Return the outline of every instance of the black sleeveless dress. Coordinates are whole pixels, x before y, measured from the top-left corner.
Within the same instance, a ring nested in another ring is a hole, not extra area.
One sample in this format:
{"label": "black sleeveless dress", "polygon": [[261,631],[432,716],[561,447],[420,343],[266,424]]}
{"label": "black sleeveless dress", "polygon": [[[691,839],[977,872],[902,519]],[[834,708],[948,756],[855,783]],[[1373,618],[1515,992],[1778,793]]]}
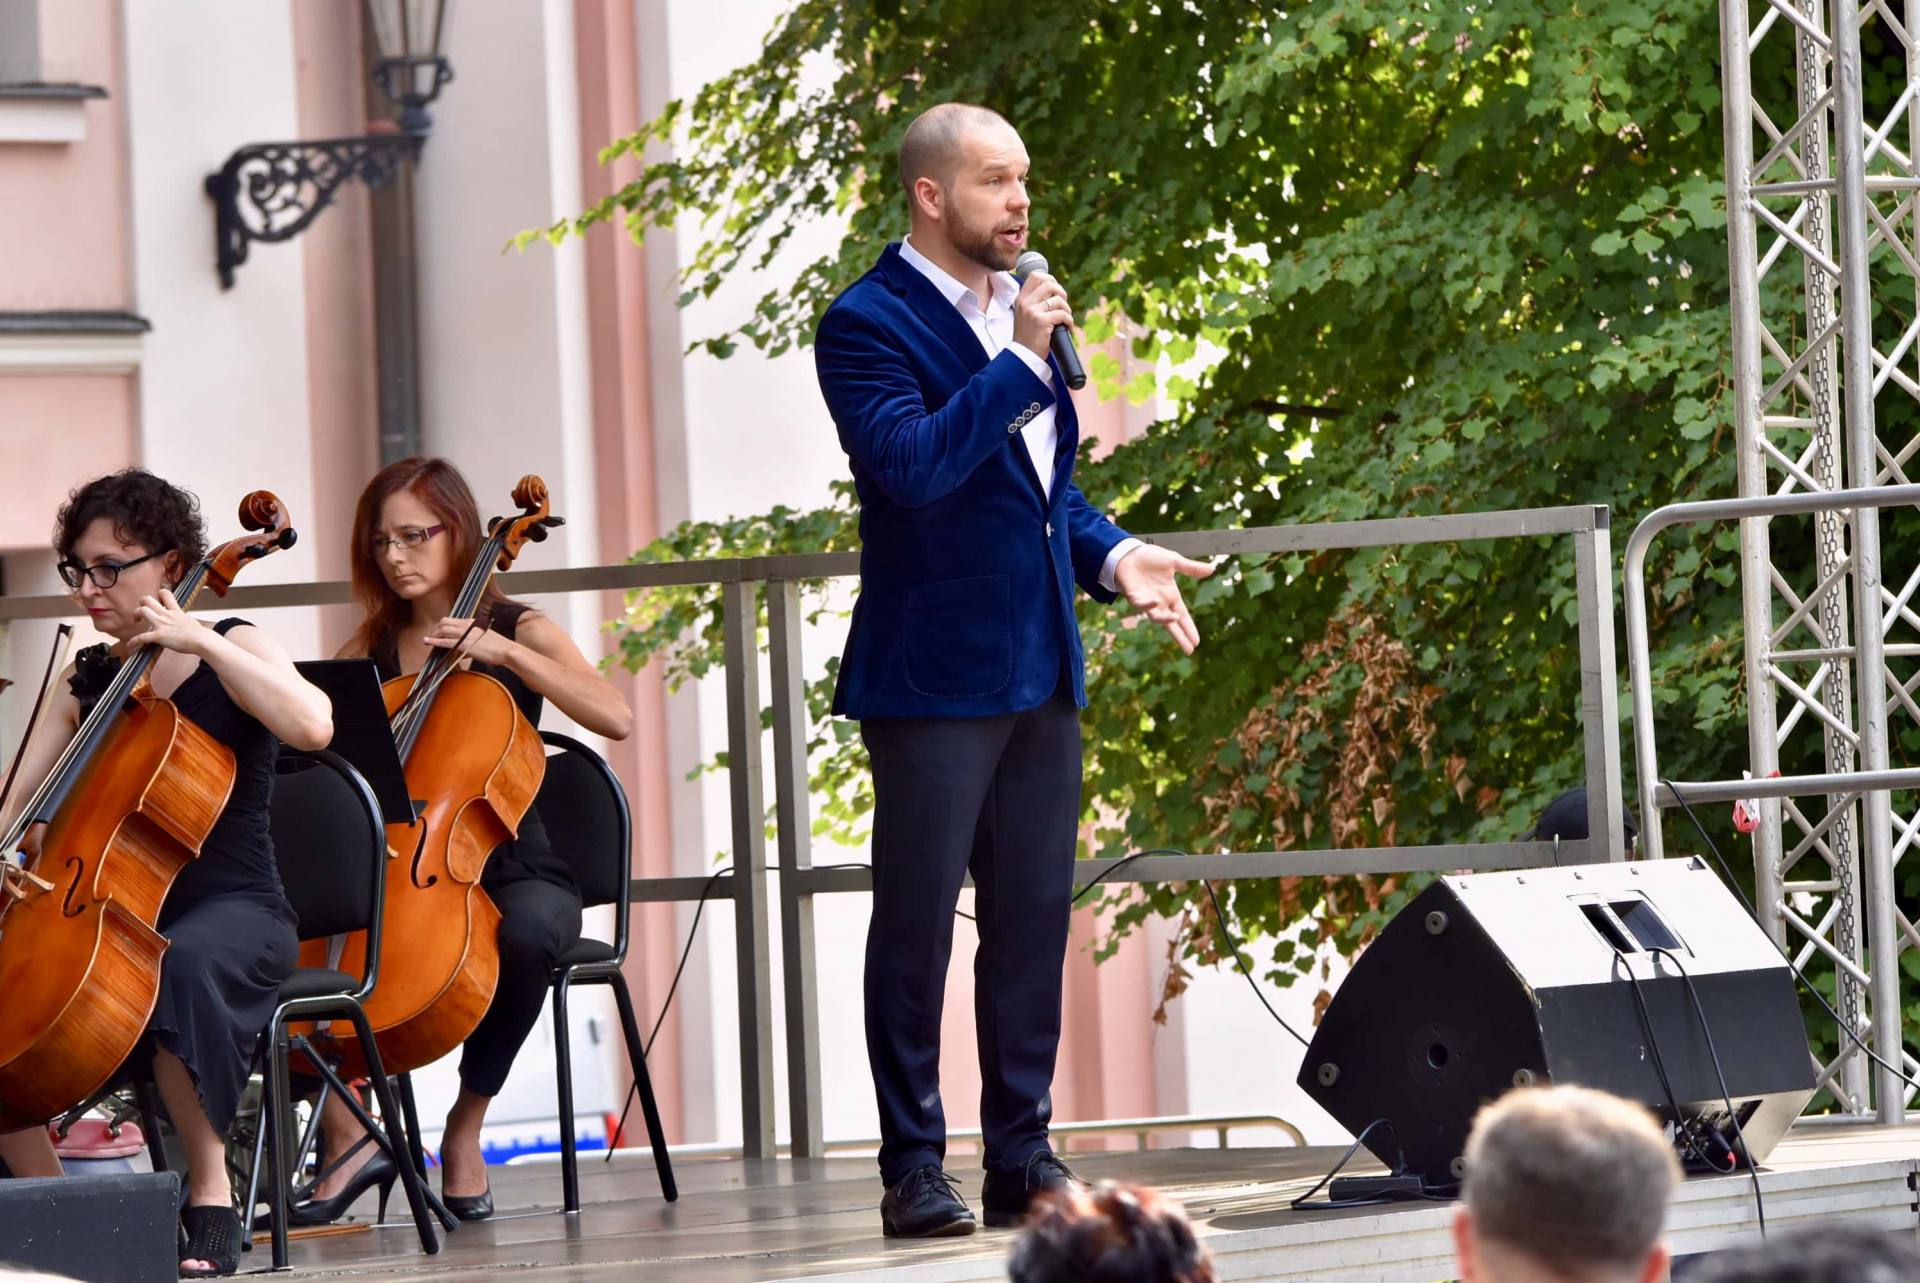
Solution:
{"label": "black sleeveless dress", "polygon": [[[170,943],[162,963],[158,997],[147,1032],[120,1075],[149,1072],[154,1049],[164,1049],[182,1060],[193,1078],[210,1123],[221,1132],[233,1121],[250,1072],[258,1039],[274,1009],[279,987],[297,965],[297,921],[280,884],[269,829],[269,812],[279,741],[233,701],[213,668],[202,661],[169,697],[179,712],[233,751],[237,770],[228,803],[197,856],[176,877],[156,925]],[[69,684],[85,716],[117,673],[121,661],[103,645],[81,651]],[[247,621],[228,617],[214,626],[222,636]]]}
{"label": "black sleeveless dress", "polygon": [[[492,1005],[463,1047],[459,1070],[462,1086],[478,1096],[493,1097],[502,1090],[516,1054],[540,1018],[556,960],[580,938],[583,900],[567,863],[555,853],[537,809],[531,806],[523,817],[515,840],[503,844],[490,854],[483,871],[482,884],[502,916],[497,938],[501,966]],[[517,675],[505,667],[473,662],[469,670],[500,680],[529,722],[537,727],[544,700]],[[490,629],[505,639],[513,640],[527,605],[503,601],[492,608]],[[402,673],[395,640],[387,637],[374,646],[371,656],[384,681]]]}

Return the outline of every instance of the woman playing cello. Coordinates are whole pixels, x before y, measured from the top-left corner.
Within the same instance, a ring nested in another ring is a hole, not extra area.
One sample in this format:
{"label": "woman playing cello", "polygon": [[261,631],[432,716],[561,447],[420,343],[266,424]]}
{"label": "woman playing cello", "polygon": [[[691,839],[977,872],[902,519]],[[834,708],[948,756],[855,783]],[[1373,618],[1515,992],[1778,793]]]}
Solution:
{"label": "woman playing cello", "polygon": [[[450,617],[449,608],[484,537],[476,501],[463,476],[445,459],[413,458],[394,463],[373,478],[358,501],[353,532],[352,579],[365,619],[341,655],[373,657],[384,680],[418,672],[431,653],[462,646],[470,670],[500,680],[531,724],[536,723],[546,700],[592,733],[619,740],[631,733],[632,713],[620,694],[597,673],[566,632],[550,619],[488,587],[482,601],[487,627],[470,629],[472,620]],[[481,884],[500,912],[498,982],[487,1014],[463,1046],[458,1096],[447,1117],[441,1148],[444,1203],[461,1219],[482,1219],[493,1212],[479,1136],[488,1106],[503,1086],[515,1056],[540,1016],[554,962],[581,935],[582,901],[567,866],[550,847],[537,811],[526,811],[515,839],[490,853]],[[294,1223],[317,1224],[336,1220],[365,1189],[394,1180],[393,1160],[361,1142],[364,1134],[350,1111],[330,1096],[322,1116],[330,1173],[309,1199],[291,1209]]]}
{"label": "woman playing cello", "polygon": [[[72,494],[57,516],[54,544],[60,574],[95,627],[116,640],[81,652],[45,706],[46,725],[22,750],[19,799],[45,778],[125,659],[151,644],[162,652],[148,674],[154,692],[232,752],[236,770],[227,803],[197,854],[174,879],[155,926],[169,942],[161,962],[157,1002],[127,1069],[150,1074],[187,1153],[188,1174],[180,1273],[188,1278],[232,1274],[243,1232],[232,1203],[223,1136],[236,1114],[257,1041],[297,955],[295,919],[280,886],[269,835],[268,811],[279,741],[304,750],[323,747],[333,736],[328,697],[301,678],[282,649],[251,623],[230,617],[209,628],[184,613],[171,591],[207,553],[206,531],[194,496],[144,471],[130,469],[92,481]],[[0,1156],[16,1176],[59,1175],[61,1168],[44,1126],[0,1136]],[[43,830],[33,830],[26,845],[36,847]],[[14,818],[0,814],[0,831]]]}

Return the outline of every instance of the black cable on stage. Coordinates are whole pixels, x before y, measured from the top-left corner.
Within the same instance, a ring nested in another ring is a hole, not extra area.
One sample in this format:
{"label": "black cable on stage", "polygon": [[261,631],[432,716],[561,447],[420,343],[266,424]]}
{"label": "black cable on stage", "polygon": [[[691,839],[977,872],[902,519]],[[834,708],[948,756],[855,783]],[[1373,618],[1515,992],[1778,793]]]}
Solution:
{"label": "black cable on stage", "polygon": [[[1874,1062],[1919,1091],[1920,1083],[1887,1061],[1870,1047],[1814,986],[1788,951],[1768,937],[1800,983],[1850,1040]],[[1704,825],[1673,781],[1663,779],[1658,782],[1668,789],[1687,816],[1706,845],[1726,883],[1740,901],[1757,925],[1760,921],[1755,906],[1740,887],[1724,857]]]}
{"label": "black cable on stage", "polygon": [[[730,864],[715,871],[706,881],[698,898],[693,919],[660,1012],[641,1050],[643,1060],[648,1057],[667,1016],[691,953],[704,907],[720,877],[733,874],[735,868]],[[636,1073],[613,1134],[609,1136],[603,1163],[610,1163],[614,1152],[616,1139],[623,1137],[628,1116],[638,1094],[638,1077]],[[809,866],[818,869],[871,867],[862,863]],[[779,872],[777,868],[763,865],[763,872]]]}
{"label": "black cable on stage", "polygon": [[1241,956],[1241,948],[1225,918],[1211,880],[1201,878],[1201,883],[1207,892],[1223,932],[1226,936],[1234,957],[1236,965],[1263,1006],[1276,1023],[1305,1047],[1310,1046],[1310,1041],[1304,1037],[1279,1015],[1268,1002]]}
{"label": "black cable on stage", "polygon": [[1182,850],[1171,848],[1151,848],[1130,853],[1111,864],[1092,879],[1072,897],[1071,904],[1078,904],[1088,894],[1108,878],[1133,861],[1150,856],[1164,855],[1169,856],[1185,856],[1191,854]]}
{"label": "black cable on stage", "polygon": [[[1617,967],[1624,970],[1626,978],[1630,983],[1633,998],[1647,1043],[1649,1055],[1673,1116],[1676,1142],[1683,1138],[1685,1120],[1658,1047],[1648,1008],[1637,977],[1621,951],[1615,948],[1614,956]],[[1700,1150],[1694,1137],[1686,1136],[1687,1152],[1683,1156],[1711,1162]],[[1737,1168],[1737,1163],[1721,1174],[1729,1174]]]}
{"label": "black cable on stage", "polygon": [[1665,958],[1680,972],[1709,1052],[1739,1146],[1738,1158],[1745,1158],[1753,1187],[1761,1238],[1767,1236],[1763,1196],[1754,1159],[1746,1144],[1738,1111],[1733,1104],[1702,1005],[1690,974],[1674,952],[1665,948],[1655,948],[1648,951],[1650,955]]}
{"label": "black cable on stage", "polygon": [[1319,1181],[1305,1193],[1290,1201],[1289,1207],[1294,1210],[1326,1210],[1374,1205],[1394,1201],[1386,1199],[1369,1199],[1338,1202],[1329,1201],[1316,1205],[1309,1202],[1315,1194],[1328,1185],[1354,1156],[1376,1128],[1384,1126],[1394,1134],[1396,1158],[1394,1169],[1395,1175],[1404,1170],[1404,1156],[1397,1133],[1390,1119],[1382,1117],[1367,1124],[1343,1154]]}
{"label": "black cable on stage", "polygon": [[[1241,957],[1241,946],[1229,926],[1211,881],[1202,877],[1199,881],[1207,892],[1222,930],[1233,952],[1235,964],[1270,1017],[1304,1047],[1310,1045],[1309,1040],[1301,1035],[1275,1011],[1266,998]],[[1133,861],[1150,856],[1191,856],[1190,852],[1174,848],[1153,848],[1130,853],[1111,864],[1077,892],[1070,903],[1077,904],[1104,880]]]}

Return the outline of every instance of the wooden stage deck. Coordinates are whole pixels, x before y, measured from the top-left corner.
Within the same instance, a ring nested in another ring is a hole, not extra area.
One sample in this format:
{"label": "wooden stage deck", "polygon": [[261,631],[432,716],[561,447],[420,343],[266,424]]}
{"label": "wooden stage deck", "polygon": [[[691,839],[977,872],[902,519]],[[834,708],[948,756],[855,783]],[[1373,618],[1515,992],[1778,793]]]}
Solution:
{"label": "wooden stage deck", "polygon": [[[523,1164],[495,1170],[495,1194],[503,1215],[449,1234],[438,1256],[422,1256],[410,1222],[293,1243],[293,1277],[362,1282],[528,1279],[541,1283],[600,1283],[645,1278],[702,1283],[796,1279],[948,1281],[1001,1278],[1013,1231],[980,1231],[967,1239],[899,1243],[880,1236],[876,1207],[879,1190],[871,1159],[782,1160],[692,1159],[675,1164],[682,1196],[675,1205],[660,1200],[650,1161],[623,1153],[612,1163],[582,1162],[582,1211],[576,1218],[558,1215],[559,1171],[552,1163]],[[1226,1279],[1430,1281],[1452,1277],[1447,1205],[1419,1204],[1314,1213],[1293,1213],[1286,1203],[1312,1185],[1341,1151],[1314,1149],[1180,1149],[1071,1156],[1082,1176],[1156,1184],[1184,1203]],[[1777,1148],[1761,1177],[1770,1230],[1843,1219],[1911,1233],[1920,1232],[1914,1189],[1920,1169],[1920,1128],[1845,1128],[1800,1126]],[[1668,1238],[1682,1256],[1754,1240],[1757,1234],[1752,1186],[1746,1176],[1693,1178],[1678,1192]],[[962,1190],[977,1204],[978,1172],[960,1172]],[[243,1261],[243,1272],[266,1265],[264,1243]],[[372,1215],[371,1196],[359,1210]]]}

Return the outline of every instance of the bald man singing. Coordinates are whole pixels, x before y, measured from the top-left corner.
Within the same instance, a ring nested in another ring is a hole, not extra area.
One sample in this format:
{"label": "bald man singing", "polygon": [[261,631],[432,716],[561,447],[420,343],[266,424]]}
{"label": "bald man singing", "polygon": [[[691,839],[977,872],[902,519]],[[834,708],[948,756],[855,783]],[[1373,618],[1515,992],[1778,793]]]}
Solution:
{"label": "bald man singing", "polygon": [[862,534],[861,587],[837,682],[834,712],[857,720],[872,763],[874,900],[865,961],[865,1025],[881,1123],[882,1227],[891,1236],[971,1234],[975,1217],[943,1164],[946,1136],[938,1074],[942,1002],[958,896],[966,873],[973,874],[978,938],[974,993],[986,1169],[980,1197],[987,1226],[1017,1225],[1039,1193],[1074,1182],[1048,1141],[1082,771],[1079,711],[1086,701],[1074,585],[1103,603],[1123,595],[1191,653],[1200,639],[1175,577],[1205,577],[1212,568],[1131,537],[1092,507],[1072,483],[1078,424],[1060,369],[1048,356],[1052,331],[1074,319],[1063,287],[1048,274],[1009,275],[1027,240],[1029,156],[1016,130],[995,111],[947,103],[918,116],[903,137],[899,161],[911,231],[829,307],[815,335],[817,376],[854,476]]}

